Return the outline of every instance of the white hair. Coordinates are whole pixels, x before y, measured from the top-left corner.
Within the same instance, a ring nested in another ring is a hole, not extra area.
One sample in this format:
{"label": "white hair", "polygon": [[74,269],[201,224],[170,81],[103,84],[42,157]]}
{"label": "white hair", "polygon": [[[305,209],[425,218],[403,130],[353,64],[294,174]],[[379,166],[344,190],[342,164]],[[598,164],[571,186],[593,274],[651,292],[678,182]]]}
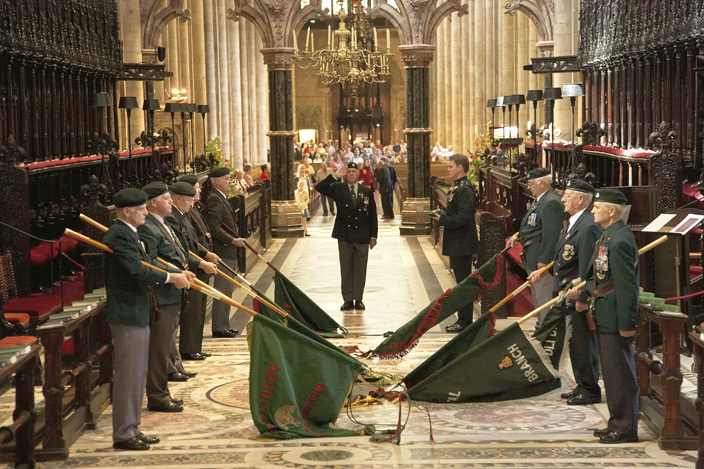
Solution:
{"label": "white hair", "polygon": [[542,177],[536,178],[534,180],[542,182],[549,186],[551,186],[553,181],[553,177],[552,174],[548,174],[548,175]]}

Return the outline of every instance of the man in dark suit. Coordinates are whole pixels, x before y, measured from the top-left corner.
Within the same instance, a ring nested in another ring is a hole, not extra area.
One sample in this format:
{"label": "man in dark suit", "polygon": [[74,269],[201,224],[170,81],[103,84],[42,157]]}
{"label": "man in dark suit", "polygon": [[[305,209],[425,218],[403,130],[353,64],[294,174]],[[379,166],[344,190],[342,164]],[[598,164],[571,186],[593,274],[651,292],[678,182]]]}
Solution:
{"label": "man in dark suit", "polygon": [[394,217],[392,202],[393,200],[393,193],[395,185],[395,181],[392,180],[391,171],[392,168],[389,165],[388,159],[384,157],[379,160],[379,165],[377,169],[377,184],[379,191],[383,214],[381,219],[393,219]]}
{"label": "man in dark suit", "polygon": [[138,450],[148,450],[151,444],[159,443],[159,437],[144,435],[139,429],[142,405],[147,377],[152,299],[151,286],[170,284],[177,289],[188,288],[188,279],[185,274],[159,272],[145,266],[140,262],[149,258],[137,234],[137,229],[145,222],[147,194],[138,189],[128,188],[114,194],[117,219],[104,236],[103,241],[114,253],[104,255],[104,270],[106,286],[108,322],[112,333],[114,362],[113,375],[113,447],[117,449]]}
{"label": "man in dark suit", "polygon": [[[639,285],[638,251],[634,236],[624,221],[629,209],[626,195],[615,189],[601,189],[596,194],[593,210],[594,219],[603,229],[602,235],[596,245],[588,273],[586,286],[591,298],[591,308],[594,312],[598,333],[598,345],[607,402],[610,417],[606,428],[595,431],[594,435],[600,438],[600,443],[613,444],[638,441],[637,430],[639,411],[639,391],[636,374],[633,344],[638,315]],[[570,291],[570,297],[575,298],[577,293],[574,289]]]}
{"label": "man in dark suit", "polygon": [[[594,222],[594,217],[590,210],[594,189],[591,185],[581,179],[573,179],[568,182],[562,200],[566,211],[569,215],[568,224],[561,234],[556,246],[553,270],[555,292],[562,290],[577,278],[585,280],[591,261],[597,240],[601,234],[601,227]],[[571,318],[572,332],[570,343],[570,358],[577,387],[573,390],[562,394],[562,398],[567,400],[567,405],[585,405],[601,402],[601,389],[598,383],[599,371],[595,331],[590,328],[586,312],[589,295],[584,290],[576,300],[566,299],[564,305]],[[537,280],[537,271],[530,276],[531,281]]]}
{"label": "man in dark suit", "polygon": [[[519,231],[509,239],[509,243],[513,248],[519,240],[523,250],[521,257],[523,267],[529,276],[533,271],[543,268],[551,262],[555,255],[555,246],[562,230],[564,209],[559,194],[551,188],[552,176],[549,170],[545,168],[537,168],[529,173],[527,186],[535,200],[522,220]],[[539,307],[552,299],[553,287],[553,279],[551,274],[547,273],[536,282],[530,285],[534,306]],[[549,309],[544,309],[538,316],[539,327]]]}
{"label": "man in dark suit", "polygon": [[[476,213],[477,194],[473,184],[466,176],[469,169],[469,160],[467,156],[456,153],[449,158],[448,169],[449,179],[453,182],[453,186],[448,195],[446,210],[436,210],[433,218],[439,221],[440,226],[444,226],[442,254],[448,256],[457,284],[471,275],[473,257],[478,251],[478,242],[475,217]],[[473,322],[473,301],[458,311],[458,318],[455,323],[446,327],[446,332],[461,332]]]}
{"label": "man in dark suit", "polygon": [[[187,300],[187,310],[182,314],[180,323],[179,352],[183,360],[203,360],[212,354],[203,352],[202,347],[206,311],[207,297],[198,291],[188,291]],[[183,176],[178,181],[190,184],[195,191],[190,210],[185,211],[184,224],[189,235],[190,250],[202,258],[216,265],[221,262],[220,257],[213,252],[213,245],[208,226],[195,204],[200,200],[201,191],[198,177],[192,174]],[[201,269],[197,269],[195,273],[197,278],[207,284],[211,284],[212,275]],[[174,196],[174,205],[179,211],[178,196]]]}
{"label": "man in dark suit", "polygon": [[[237,252],[237,247],[243,247],[245,240],[233,235],[236,225],[235,214],[226,195],[230,189],[230,167],[221,167],[212,170],[209,175],[213,188],[208,197],[206,204],[208,208],[207,223],[210,228],[213,239],[215,253],[220,257],[223,262],[232,268],[236,268]],[[212,309],[212,335],[216,338],[235,338],[239,332],[230,327],[230,306],[222,302],[214,302]],[[232,284],[220,276],[216,276],[214,282],[214,288],[230,298],[234,289]]]}
{"label": "man in dark suit", "polygon": [[[172,354],[176,348],[175,335],[185,295],[183,291],[170,285],[162,285],[155,288],[158,311],[158,318],[153,322],[150,332],[149,363],[147,378],[147,390],[148,410],[160,412],[183,412],[182,402],[171,397],[167,381],[186,381],[188,376],[177,373],[169,373]],[[148,196],[147,207],[148,213],[145,223],[138,228],[140,239],[146,244],[151,263],[157,263],[157,257],[186,273],[191,280],[196,276],[188,270],[188,258],[184,249],[177,237],[163,219],[172,212],[172,200],[167,186],[160,182],[153,182],[143,187]],[[171,267],[162,264],[163,269]]]}
{"label": "man in dark suit", "polygon": [[364,310],[363,295],[365,285],[369,250],[374,248],[377,242],[378,223],[373,193],[370,188],[358,182],[359,172],[356,163],[350,162],[316,185],[316,190],[322,194],[333,199],[338,209],[332,236],[338,240],[338,245],[341,273],[341,289],[344,302],[341,307],[341,311],[355,310]]}

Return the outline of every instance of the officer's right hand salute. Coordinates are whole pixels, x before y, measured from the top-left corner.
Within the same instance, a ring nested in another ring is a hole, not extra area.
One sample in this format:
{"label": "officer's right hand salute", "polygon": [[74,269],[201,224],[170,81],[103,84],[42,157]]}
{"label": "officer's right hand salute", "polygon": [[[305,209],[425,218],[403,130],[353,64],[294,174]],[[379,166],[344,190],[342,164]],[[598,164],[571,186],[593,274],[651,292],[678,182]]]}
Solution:
{"label": "officer's right hand salute", "polygon": [[347,166],[341,166],[336,172],[335,170],[334,177],[337,179],[343,179],[345,176],[347,172]]}
{"label": "officer's right hand salute", "polygon": [[188,274],[193,274],[187,271],[183,273],[169,273],[169,279],[167,283],[172,283],[175,287],[180,288],[190,288],[190,280]]}

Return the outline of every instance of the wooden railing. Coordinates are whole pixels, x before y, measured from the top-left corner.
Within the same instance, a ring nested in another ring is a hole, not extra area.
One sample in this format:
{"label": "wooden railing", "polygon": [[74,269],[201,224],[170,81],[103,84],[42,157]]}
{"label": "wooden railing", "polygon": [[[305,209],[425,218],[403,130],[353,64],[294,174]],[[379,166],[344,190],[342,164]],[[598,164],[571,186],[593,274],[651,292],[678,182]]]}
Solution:
{"label": "wooden railing", "polygon": [[[240,236],[246,238],[248,243],[258,251],[263,251],[271,243],[272,237],[270,220],[271,206],[271,184],[269,179],[258,183],[248,189],[247,196],[239,195],[231,198],[230,202],[236,214],[237,232]],[[238,248],[238,269],[242,272],[247,272],[259,259],[251,251],[245,248]]]}

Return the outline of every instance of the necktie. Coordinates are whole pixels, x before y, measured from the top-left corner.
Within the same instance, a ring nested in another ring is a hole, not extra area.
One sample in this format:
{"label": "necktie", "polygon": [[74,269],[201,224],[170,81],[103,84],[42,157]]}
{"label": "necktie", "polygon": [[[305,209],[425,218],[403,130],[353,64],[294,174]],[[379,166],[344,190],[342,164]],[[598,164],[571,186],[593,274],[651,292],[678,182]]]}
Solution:
{"label": "necktie", "polygon": [[148,262],[149,258],[139,237],[137,233],[135,231],[134,236],[135,240],[138,247],[138,249],[143,260]]}
{"label": "necktie", "polygon": [[183,246],[178,237],[172,229],[169,224],[164,224],[167,230],[175,244],[177,248],[177,253],[182,263],[185,263],[185,255],[186,251]]}

